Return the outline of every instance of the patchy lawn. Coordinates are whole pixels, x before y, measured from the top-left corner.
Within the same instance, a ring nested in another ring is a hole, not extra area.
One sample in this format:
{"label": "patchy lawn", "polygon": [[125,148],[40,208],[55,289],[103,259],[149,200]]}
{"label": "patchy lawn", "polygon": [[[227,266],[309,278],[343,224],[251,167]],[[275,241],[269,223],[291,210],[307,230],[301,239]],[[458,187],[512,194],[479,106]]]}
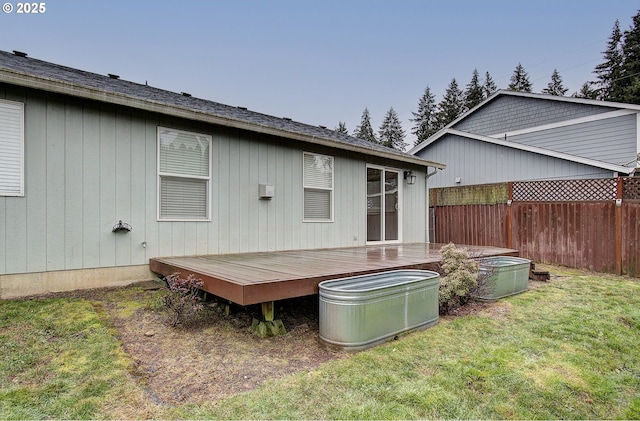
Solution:
{"label": "patchy lawn", "polygon": [[187,331],[166,326],[157,305],[158,292],[137,287],[87,291],[32,299],[0,302],[0,419],[72,418],[76,419],[115,418],[335,419],[446,418],[485,419],[559,418],[584,419],[640,418],[640,284],[638,280],[547,266],[554,276],[550,283],[535,283],[530,292],[488,304],[473,303],[452,316],[442,318],[437,326],[358,354],[331,353],[317,343],[317,298],[293,300],[282,303],[281,315],[289,333],[278,338],[260,339],[249,333],[253,309],[236,309],[230,317],[224,316],[220,305],[210,305],[208,320]]}

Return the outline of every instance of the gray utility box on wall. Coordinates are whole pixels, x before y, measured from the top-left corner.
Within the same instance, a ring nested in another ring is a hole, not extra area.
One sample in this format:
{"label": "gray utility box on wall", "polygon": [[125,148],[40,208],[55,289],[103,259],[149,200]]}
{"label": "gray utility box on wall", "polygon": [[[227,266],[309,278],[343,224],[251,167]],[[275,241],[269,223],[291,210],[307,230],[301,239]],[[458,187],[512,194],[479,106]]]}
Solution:
{"label": "gray utility box on wall", "polygon": [[275,189],[273,185],[265,184],[259,184],[259,198],[269,200],[273,198],[275,193]]}
{"label": "gray utility box on wall", "polygon": [[438,298],[439,286],[439,274],[431,271],[417,270],[398,270],[326,281],[319,283],[319,338],[325,345],[350,351],[356,351],[368,348],[393,338],[397,335],[412,330],[424,329],[437,323],[439,314]]}

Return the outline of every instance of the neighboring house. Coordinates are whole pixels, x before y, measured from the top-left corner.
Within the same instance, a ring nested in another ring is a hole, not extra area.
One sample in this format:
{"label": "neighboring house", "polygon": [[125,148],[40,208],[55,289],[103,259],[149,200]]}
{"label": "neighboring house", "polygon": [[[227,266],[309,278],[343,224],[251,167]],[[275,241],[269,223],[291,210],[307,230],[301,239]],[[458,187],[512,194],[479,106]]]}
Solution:
{"label": "neighboring house", "polygon": [[414,148],[409,153],[448,164],[446,170],[440,172],[429,180],[429,187],[443,187],[529,180],[601,178],[631,175],[635,171],[640,151],[640,105],[625,104],[557,96],[509,91],[499,91]]}
{"label": "neighboring house", "polygon": [[[120,79],[117,75],[104,76],[30,58],[19,52],[0,52],[0,298],[52,291],[123,284],[151,277],[148,261],[154,257],[310,249],[427,241],[427,175],[445,166],[329,130],[240,108],[229,106]],[[416,175],[414,186],[405,181],[405,171]]]}

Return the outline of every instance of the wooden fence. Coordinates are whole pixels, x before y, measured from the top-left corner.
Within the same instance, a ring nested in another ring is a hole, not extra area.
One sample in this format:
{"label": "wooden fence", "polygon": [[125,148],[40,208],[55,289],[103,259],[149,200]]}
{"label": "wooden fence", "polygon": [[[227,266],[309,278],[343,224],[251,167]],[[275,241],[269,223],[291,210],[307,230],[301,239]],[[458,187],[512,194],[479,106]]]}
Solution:
{"label": "wooden fence", "polygon": [[521,256],[540,262],[552,263],[604,272],[640,276],[640,178],[630,177],[617,179],[563,180],[503,183],[498,184],[430,189],[430,198],[434,216],[434,237],[431,242],[497,246],[518,249]]}

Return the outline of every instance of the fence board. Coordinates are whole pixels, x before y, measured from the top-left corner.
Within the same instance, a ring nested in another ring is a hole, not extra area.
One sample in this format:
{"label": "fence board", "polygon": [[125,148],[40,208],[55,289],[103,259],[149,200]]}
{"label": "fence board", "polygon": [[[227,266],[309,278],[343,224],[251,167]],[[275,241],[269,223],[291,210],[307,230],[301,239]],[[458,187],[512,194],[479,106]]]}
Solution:
{"label": "fence board", "polygon": [[520,250],[521,256],[540,262],[553,263],[605,272],[613,272],[615,268],[615,204],[598,202],[593,203],[563,202],[547,203],[517,202],[512,205],[514,214],[514,248]]}
{"label": "fence board", "polygon": [[640,276],[640,203],[623,203],[622,210],[622,233],[623,237],[622,246],[622,272],[636,277]]}
{"label": "fence board", "polygon": [[482,244],[486,245],[499,244],[507,245],[506,219],[507,207],[505,203],[495,205],[468,205],[435,207],[435,242],[444,243],[452,242],[459,244],[477,245]]}
{"label": "fence board", "polygon": [[[602,200],[602,192],[595,191],[592,199],[585,195],[586,188],[581,187],[579,180],[563,184],[577,188],[582,196],[580,201],[572,197],[564,201],[548,201],[550,190],[545,190],[543,200],[535,200],[535,195],[528,196],[525,201],[514,200],[509,207],[506,203],[494,204],[466,204],[456,205],[450,202],[443,206],[436,205],[434,209],[435,221],[435,238],[437,242],[504,247],[511,247],[519,250],[521,256],[537,261],[612,273],[621,272],[627,275],[640,276],[640,201],[636,200],[640,183],[637,178],[622,179],[624,186],[624,197],[621,208],[617,208],[615,199]],[[587,187],[602,186],[602,191],[609,196],[613,183],[609,180],[586,180]],[[616,219],[621,219],[622,232],[621,239],[621,253],[616,243]],[[521,183],[517,183],[519,192],[534,190]],[[508,217],[511,211],[511,231],[508,230]],[[564,189],[566,196],[569,189]]]}

